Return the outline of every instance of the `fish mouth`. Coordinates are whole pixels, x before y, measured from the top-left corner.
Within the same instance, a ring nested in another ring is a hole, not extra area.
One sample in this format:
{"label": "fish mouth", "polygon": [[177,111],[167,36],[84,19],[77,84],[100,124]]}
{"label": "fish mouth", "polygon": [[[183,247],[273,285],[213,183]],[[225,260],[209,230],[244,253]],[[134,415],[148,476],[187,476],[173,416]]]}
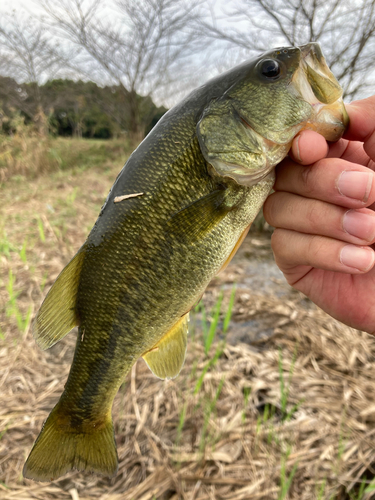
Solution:
{"label": "fish mouth", "polygon": [[320,102],[328,105],[333,103],[342,97],[343,91],[339,83],[330,70],[327,65],[319,44],[317,43],[310,43],[300,47],[302,58],[302,64],[309,83],[315,96]]}
{"label": "fish mouth", "polygon": [[343,91],[340,85],[328,67],[319,44],[317,43],[310,43],[299,47],[301,54],[299,69],[296,72],[292,80],[292,85],[302,98],[312,106],[313,112],[311,119],[307,122],[305,128],[312,129],[325,136],[327,140],[332,141],[338,140],[344,132],[349,122],[349,118],[344,105],[342,97]]}

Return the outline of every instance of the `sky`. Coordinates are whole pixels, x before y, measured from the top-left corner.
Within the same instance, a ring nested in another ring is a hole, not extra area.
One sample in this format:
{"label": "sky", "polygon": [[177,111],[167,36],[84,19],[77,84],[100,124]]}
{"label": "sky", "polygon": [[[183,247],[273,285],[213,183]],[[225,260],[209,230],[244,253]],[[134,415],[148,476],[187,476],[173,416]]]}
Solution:
{"label": "sky", "polygon": [[[196,56],[188,63],[182,64],[174,75],[177,82],[165,90],[153,91],[152,96],[157,105],[165,104],[168,108],[177,102],[194,88],[202,84],[210,78],[249,58],[249,53],[245,49],[237,48],[225,52],[223,45],[219,46],[217,41],[207,49],[205,41]],[[43,12],[39,5],[37,0],[0,0],[0,21],[2,13],[9,13],[13,10],[18,12],[24,9],[34,14]],[[261,29],[259,34],[269,36],[266,41],[270,48],[282,44],[273,31],[272,22],[268,20],[266,27]],[[211,0],[214,4],[215,13],[218,11],[223,12],[234,9],[240,0]],[[241,21],[237,21],[236,24],[231,23],[223,13],[221,22],[229,34],[235,33],[236,28],[241,28]],[[241,40],[247,36],[250,41],[254,34],[254,26],[250,30],[248,21],[244,20],[243,29],[241,35]],[[106,11],[108,17],[114,16],[110,6],[114,0],[102,0],[101,6],[107,6]],[[246,15],[259,20],[259,15],[255,10],[246,11]],[[95,79],[96,83],[108,84],[109,80],[102,76]],[[64,73],[59,72],[60,76],[72,77],[72,71]],[[331,44],[327,44],[325,50],[329,50]],[[78,78],[88,79],[73,73]],[[152,78],[146,79],[147,83],[152,82]],[[341,44],[337,44],[338,49]],[[332,47],[337,45],[333,43]]]}
{"label": "sky", "polygon": [[[201,62],[208,55],[203,52],[196,57],[197,67],[189,73],[189,78],[185,80],[181,72],[181,78],[178,83],[177,87],[174,86],[166,91],[162,89],[152,95],[155,104],[159,106],[163,105],[169,108],[175,104],[180,100],[188,93],[196,87],[202,84],[210,78],[214,76],[219,72],[228,68],[224,66],[222,68],[214,67],[207,68],[207,64]],[[15,11],[18,13],[22,12],[43,15],[44,11],[40,6],[37,0],[0,0],[0,21],[2,13],[9,14]],[[113,17],[113,12],[110,7],[112,0],[105,0],[104,4],[109,6],[104,11],[109,18]],[[92,77],[96,82],[103,85],[110,84],[110,81],[103,76],[100,81]],[[70,70],[65,73],[59,73],[63,77],[74,78],[74,75]],[[219,5],[225,0],[213,0]],[[77,78],[88,79],[81,75],[77,75]]]}
{"label": "sky", "polygon": [[12,11],[13,10],[26,9],[25,5],[26,6],[28,6],[28,10],[31,11],[37,12],[39,8],[32,0],[26,1],[28,0],[0,0],[0,13],[5,12],[3,13],[8,13]]}
{"label": "sky", "polygon": [[[163,105],[169,108],[175,104],[183,97],[194,88],[218,73],[218,69],[214,67],[208,71],[203,71],[201,62],[202,54],[197,59],[197,66],[201,69],[191,71],[188,80],[181,69],[181,77],[177,85],[172,86],[166,90],[162,88],[151,94],[156,105]],[[22,12],[43,15],[44,11],[40,6],[38,0],[0,0],[0,21],[2,13],[6,14],[10,14],[14,11],[18,13]],[[86,80],[90,78],[80,74],[74,73],[68,70],[59,72],[59,76],[70,78],[80,78]],[[106,0],[101,6],[101,13],[103,10],[103,4],[109,7],[104,10],[109,19],[114,16],[111,7],[112,0]],[[96,79],[92,74],[91,77],[98,83],[104,85],[112,83],[104,74]],[[215,0],[220,4],[223,0]],[[65,45],[63,40],[62,45]],[[48,76],[44,79],[47,80]]]}

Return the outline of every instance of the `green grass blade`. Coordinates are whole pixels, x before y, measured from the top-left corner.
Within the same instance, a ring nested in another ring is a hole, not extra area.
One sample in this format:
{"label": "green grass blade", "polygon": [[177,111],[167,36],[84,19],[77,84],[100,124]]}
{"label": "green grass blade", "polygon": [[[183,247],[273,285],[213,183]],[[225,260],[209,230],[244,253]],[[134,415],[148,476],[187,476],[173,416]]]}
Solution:
{"label": "green grass blade", "polygon": [[200,391],[205,375],[210,368],[214,366],[219,358],[223,351],[223,347],[219,346],[216,351],[214,357],[208,361],[204,367],[200,376],[195,386],[193,394],[195,395],[196,394]]}
{"label": "green grass blade", "polygon": [[298,462],[294,465],[288,478],[287,476],[286,467],[288,458],[290,454],[291,450],[290,447],[283,458],[282,457],[280,472],[281,476],[280,477],[280,491],[278,496],[278,500],[284,500],[287,495],[294,477],[298,466]]}
{"label": "green grass blade", "polygon": [[322,482],[320,486],[320,488],[317,496],[317,500],[323,500],[324,496],[325,489],[326,487],[326,477]]}
{"label": "green grass blade", "polygon": [[287,401],[287,392],[285,388],[285,383],[283,371],[283,360],[282,353],[281,349],[279,349],[278,370],[279,368],[280,389],[280,400],[282,413],[284,414],[286,409]]}
{"label": "green grass blade", "polygon": [[206,344],[206,340],[208,336],[208,328],[206,310],[204,305],[202,301],[200,304],[200,308],[202,316],[202,325],[203,339],[204,345]]}
{"label": "green grass blade", "polygon": [[185,402],[181,411],[179,419],[179,423],[177,429],[177,433],[176,444],[179,445],[182,436],[182,432],[184,425],[186,417],[187,406],[187,402]]}
{"label": "green grass blade", "polygon": [[364,491],[364,493],[374,492],[375,490],[375,483],[374,481],[370,483]]}
{"label": "green grass blade", "polygon": [[298,464],[296,463],[293,467],[289,477],[286,480],[286,472],[284,468],[284,478],[280,493],[278,500],[284,500],[289,490],[294,477],[297,470]]}
{"label": "green grass blade", "polygon": [[205,408],[205,412],[204,419],[201,436],[199,448],[201,453],[203,451],[206,441],[207,430],[210,418],[213,412],[215,411],[218,399],[222,390],[224,383],[224,377],[222,377],[219,384],[214,397],[212,400],[208,402]]}
{"label": "green grass blade", "polygon": [[37,218],[37,219],[39,235],[41,241],[44,243],[46,238],[45,237],[44,228],[43,223],[40,217]]}
{"label": "green grass blade", "polygon": [[220,315],[221,306],[223,299],[223,293],[221,292],[215,305],[213,315],[213,319],[211,323],[206,337],[204,346],[205,348],[205,354],[207,355],[209,351],[216,334],[218,324]]}
{"label": "green grass blade", "polygon": [[27,240],[25,239],[23,243],[23,245],[21,249],[19,254],[22,261],[22,262],[26,263],[27,261],[26,252],[27,244]]}
{"label": "green grass blade", "polygon": [[43,274],[40,284],[40,289],[42,293],[43,291],[47,281],[48,276],[48,272],[47,271]]}
{"label": "green grass blade", "polygon": [[232,314],[235,298],[236,289],[236,285],[234,283],[231,293],[228,307],[223,323],[223,332],[225,335],[228,329]]}

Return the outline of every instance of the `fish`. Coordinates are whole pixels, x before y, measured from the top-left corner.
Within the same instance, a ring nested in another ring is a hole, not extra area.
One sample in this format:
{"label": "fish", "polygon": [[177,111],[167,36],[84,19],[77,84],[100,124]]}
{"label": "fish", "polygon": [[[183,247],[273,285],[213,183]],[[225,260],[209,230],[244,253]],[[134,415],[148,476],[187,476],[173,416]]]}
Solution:
{"label": "fish", "polygon": [[126,375],[138,359],[142,358],[159,379],[171,379],[179,374],[186,356],[189,312],[200,297],[209,283],[232,259],[274,184],[276,165],[287,155],[294,137],[303,129],[315,130],[330,141],[339,140],[348,125],[348,117],[342,98],[343,90],[327,66],[319,44],[311,43],[300,47],[285,47],[273,49],[208,81],[167,112],[129,158],[116,180],[87,239],[58,277],[42,304],[33,323],[33,335],[41,349],[49,349],[78,325],[78,332],[73,362],[63,393],[42,427],[24,466],[23,477],[39,481],[52,481],[75,468],[114,477],[119,466],[111,411],[114,398]]}

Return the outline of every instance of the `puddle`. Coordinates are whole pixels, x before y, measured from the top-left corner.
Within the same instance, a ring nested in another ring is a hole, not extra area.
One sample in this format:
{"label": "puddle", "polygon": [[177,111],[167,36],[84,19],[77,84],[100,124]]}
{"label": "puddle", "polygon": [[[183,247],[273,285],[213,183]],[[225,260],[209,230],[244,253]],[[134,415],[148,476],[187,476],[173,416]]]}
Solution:
{"label": "puddle", "polygon": [[[270,235],[257,234],[256,236],[249,235],[244,242],[230,264],[209,286],[204,300],[207,310],[211,310],[215,303],[220,289],[224,290],[224,294],[229,294],[235,284],[236,288],[236,298],[230,325],[228,330],[227,341],[234,345],[241,343],[252,345],[257,350],[263,350],[262,344],[274,334],[277,327],[290,321],[290,315],[293,315],[293,304],[307,308],[314,307],[311,302],[298,292],[289,286],[274,260],[270,242]],[[287,311],[282,313],[283,307]],[[221,326],[219,322],[219,332]]]}

